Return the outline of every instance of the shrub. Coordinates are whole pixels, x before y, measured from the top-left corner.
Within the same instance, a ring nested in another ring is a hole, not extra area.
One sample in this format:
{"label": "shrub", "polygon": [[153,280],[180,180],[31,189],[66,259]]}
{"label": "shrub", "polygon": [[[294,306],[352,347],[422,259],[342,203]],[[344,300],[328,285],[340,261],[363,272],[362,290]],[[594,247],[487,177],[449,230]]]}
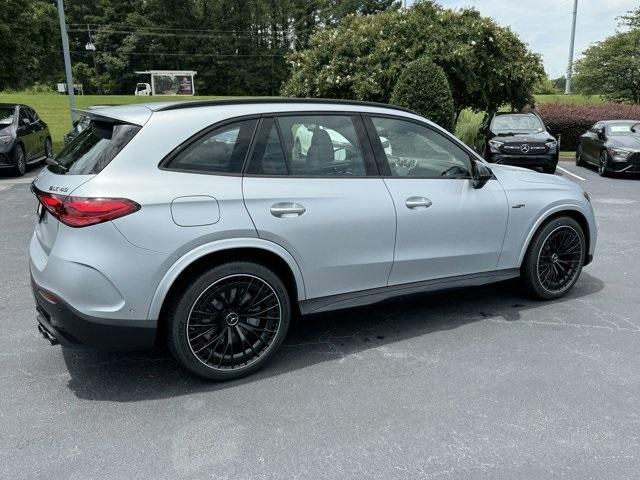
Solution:
{"label": "shrub", "polygon": [[446,75],[441,67],[437,66],[428,57],[423,57],[409,63],[400,75],[392,92],[390,103],[410,109],[431,120],[446,129],[452,131],[455,113],[451,90]]}
{"label": "shrub", "polygon": [[455,135],[467,145],[477,151],[482,152],[484,140],[481,129],[485,115],[484,113],[473,112],[473,110],[465,109],[459,115],[455,130]]}
{"label": "shrub", "polygon": [[576,150],[580,136],[598,121],[619,119],[640,120],[640,105],[619,104],[615,103],[591,104],[546,103],[538,106],[537,111],[553,135],[561,135],[561,150]]}

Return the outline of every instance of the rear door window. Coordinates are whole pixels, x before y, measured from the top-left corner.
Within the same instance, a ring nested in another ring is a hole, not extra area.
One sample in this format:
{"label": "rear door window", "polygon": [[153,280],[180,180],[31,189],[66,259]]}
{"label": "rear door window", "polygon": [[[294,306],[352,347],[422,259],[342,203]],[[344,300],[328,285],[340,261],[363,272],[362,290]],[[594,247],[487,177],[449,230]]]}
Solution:
{"label": "rear door window", "polygon": [[91,121],[86,129],[81,132],[55,157],[56,165],[49,165],[49,170],[56,174],[79,175],[85,175],[96,174],[103,170],[142,128],[136,125],[112,123],[99,121]]}
{"label": "rear door window", "polygon": [[241,174],[245,159],[257,121],[252,119],[238,122],[217,128],[202,135],[174,156],[164,167],[173,170],[220,174]]}

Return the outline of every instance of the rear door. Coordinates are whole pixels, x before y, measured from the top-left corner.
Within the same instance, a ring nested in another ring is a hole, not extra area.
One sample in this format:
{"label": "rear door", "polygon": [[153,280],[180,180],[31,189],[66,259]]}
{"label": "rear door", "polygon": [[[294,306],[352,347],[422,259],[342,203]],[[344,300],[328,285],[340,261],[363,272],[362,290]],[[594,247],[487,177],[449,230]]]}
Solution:
{"label": "rear door", "polygon": [[362,122],[358,115],[331,113],[263,117],[243,180],[243,191],[246,206],[261,238],[277,243],[289,251],[301,267],[308,299],[386,286],[392,263],[395,235],[395,209],[383,180],[379,177]]}
{"label": "rear door", "polygon": [[[371,117],[366,120],[383,177],[393,199],[397,214],[397,233],[393,268],[389,280],[390,285],[408,283],[492,271],[496,269],[506,229],[508,211],[506,195],[498,181],[492,180],[479,189],[474,189],[471,175],[472,167],[469,153],[451,139],[434,129],[421,123],[395,117]],[[390,145],[384,150],[381,141],[383,137]]]}

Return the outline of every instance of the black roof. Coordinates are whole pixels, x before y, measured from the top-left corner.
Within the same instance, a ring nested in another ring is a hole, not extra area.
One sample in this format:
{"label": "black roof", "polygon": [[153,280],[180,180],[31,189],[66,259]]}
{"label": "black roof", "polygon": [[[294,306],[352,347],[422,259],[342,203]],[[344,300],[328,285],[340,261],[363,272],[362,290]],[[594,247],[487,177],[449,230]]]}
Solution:
{"label": "black roof", "polygon": [[165,111],[189,108],[209,106],[240,105],[251,104],[279,104],[286,103],[297,104],[301,103],[318,104],[331,104],[363,106],[392,109],[418,115],[417,113],[409,109],[403,107],[377,102],[373,102],[339,99],[313,98],[301,98],[283,97],[281,98],[260,98],[238,99],[204,100],[177,102],[159,108],[158,111]]}

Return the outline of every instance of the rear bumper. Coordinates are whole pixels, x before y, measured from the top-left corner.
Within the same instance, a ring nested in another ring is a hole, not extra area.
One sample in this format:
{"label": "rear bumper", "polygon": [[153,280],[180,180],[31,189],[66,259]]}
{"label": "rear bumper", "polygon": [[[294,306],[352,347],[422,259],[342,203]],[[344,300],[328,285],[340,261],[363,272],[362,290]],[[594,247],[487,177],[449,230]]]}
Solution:
{"label": "rear bumper", "polygon": [[556,166],[559,158],[557,154],[529,156],[521,156],[502,154],[491,154],[487,160],[491,163],[495,163],[516,166],[534,168],[540,168]]}
{"label": "rear bumper", "polygon": [[[157,322],[153,320],[142,321],[138,320],[118,320],[97,318],[88,316],[79,312],[58,297],[37,285],[32,277],[31,281],[33,293],[38,313],[37,318],[40,330],[44,329],[46,334],[62,345],[69,347],[88,347],[102,350],[123,351],[151,349],[155,343]],[[46,300],[43,293],[49,298]]]}

